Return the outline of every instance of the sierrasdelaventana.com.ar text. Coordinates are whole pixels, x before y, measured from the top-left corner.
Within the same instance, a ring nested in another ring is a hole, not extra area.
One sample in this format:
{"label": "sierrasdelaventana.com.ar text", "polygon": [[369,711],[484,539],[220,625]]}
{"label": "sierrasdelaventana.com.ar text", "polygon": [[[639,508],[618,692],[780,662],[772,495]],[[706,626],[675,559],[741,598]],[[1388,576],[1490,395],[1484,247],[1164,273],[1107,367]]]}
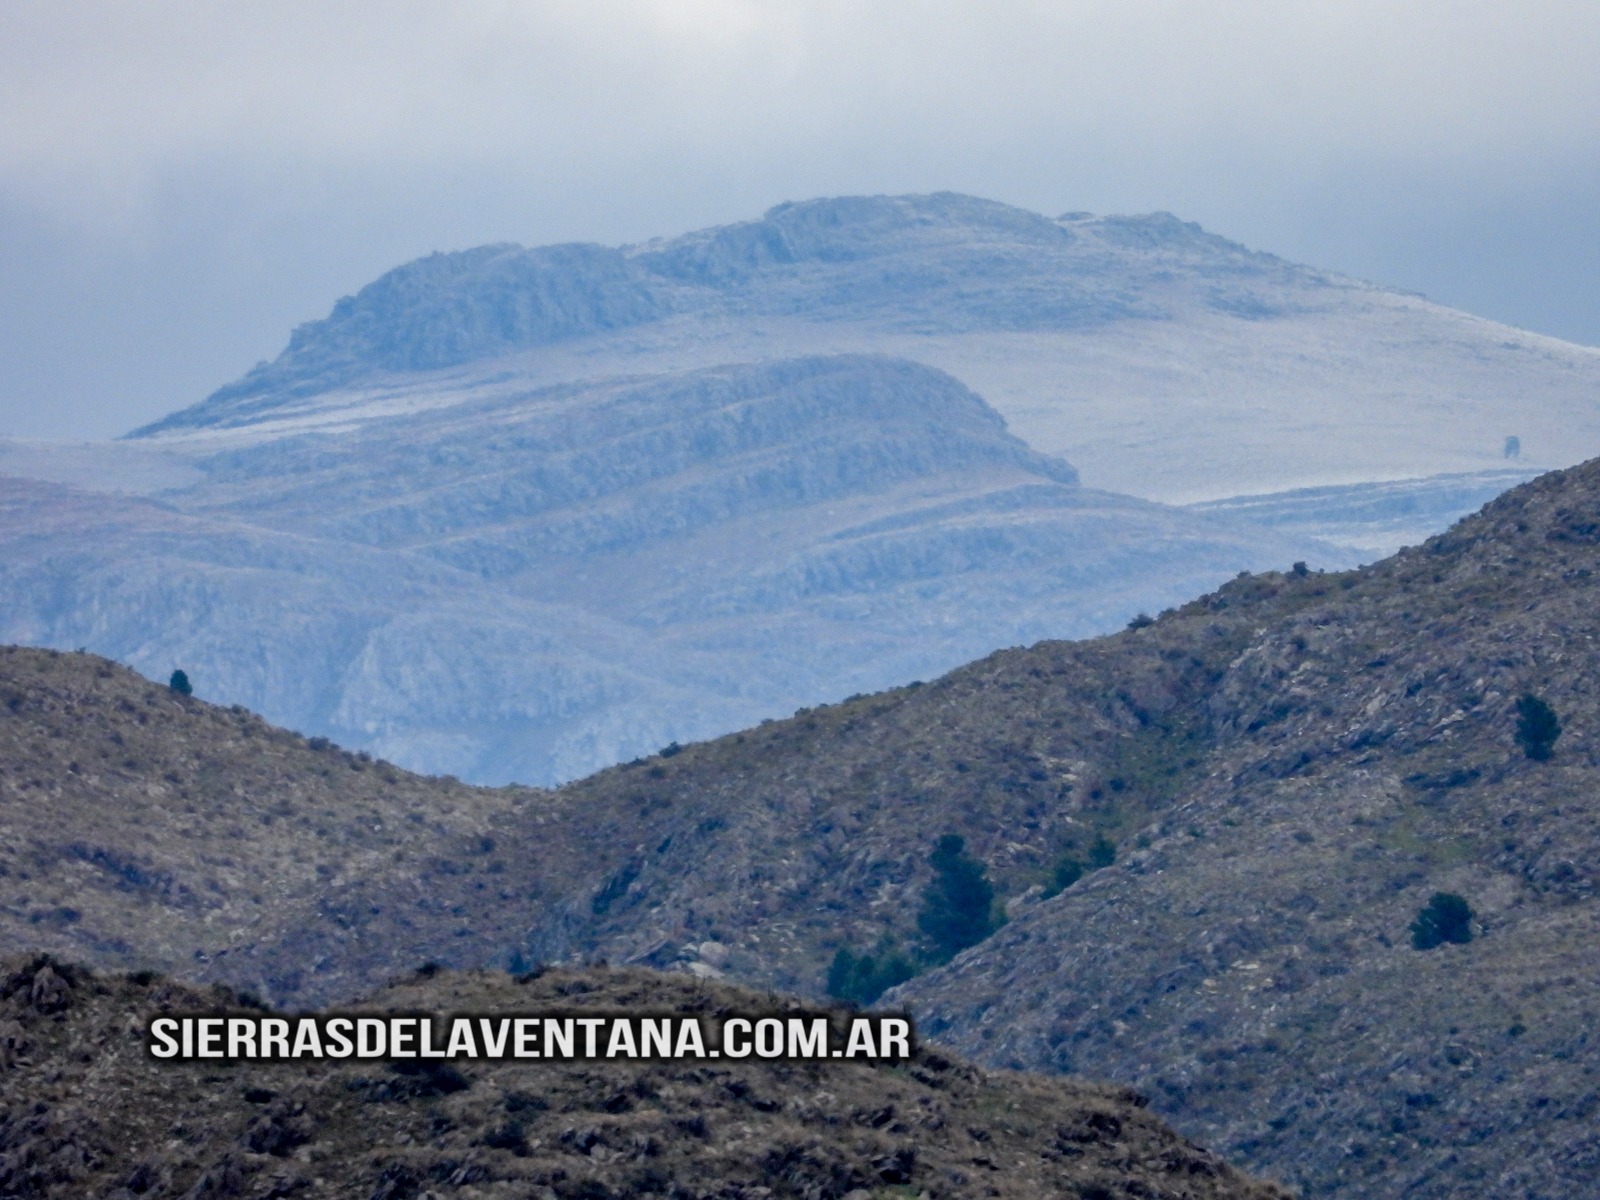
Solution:
{"label": "sierrasdelaventana.com.ar text", "polygon": [[451,1016],[338,1014],[291,1016],[203,1013],[152,1017],[147,1026],[149,1053],[156,1059],[310,1060],[333,1059],[384,1060],[423,1059],[462,1060],[544,1059],[549,1060],[640,1060],[710,1058],[906,1060],[914,1055],[914,1029],[905,1016],[859,1015],[837,1029],[826,1015],[705,1018],[684,1015],[640,1016],[545,1014],[455,1015]]}

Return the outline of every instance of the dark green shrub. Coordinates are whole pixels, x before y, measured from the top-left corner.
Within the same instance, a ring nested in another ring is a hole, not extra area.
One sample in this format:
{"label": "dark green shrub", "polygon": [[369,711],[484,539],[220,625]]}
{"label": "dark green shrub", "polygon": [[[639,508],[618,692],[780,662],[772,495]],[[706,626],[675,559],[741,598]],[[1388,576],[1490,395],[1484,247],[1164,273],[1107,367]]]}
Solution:
{"label": "dark green shrub", "polygon": [[1114,863],[1116,858],[1116,845],[1102,834],[1098,836],[1089,851],[1088,863],[1091,870],[1096,870],[1108,867]]}
{"label": "dark green shrub", "polygon": [[1086,862],[1073,853],[1064,854],[1055,864],[1050,884],[1046,887],[1043,898],[1051,898],[1075,884],[1087,873],[1107,867],[1114,863],[1116,855],[1116,845],[1100,833],[1088,850]]}
{"label": "dark green shrub", "polygon": [[171,674],[168,685],[171,691],[184,696],[189,696],[193,695],[193,689],[186,672],[180,669],[175,669]]}
{"label": "dark green shrub", "polygon": [[1518,716],[1516,738],[1528,758],[1542,761],[1549,758],[1554,744],[1561,732],[1561,725],[1555,712],[1547,703],[1530,693],[1525,695],[1517,702],[1516,709]]}
{"label": "dark green shrub", "polygon": [[947,834],[940,838],[929,859],[935,873],[924,894],[917,925],[928,941],[929,960],[937,963],[946,961],[960,951],[986,938],[997,926],[992,914],[995,893],[981,864],[965,853],[963,839],[957,834]]}
{"label": "dark green shrub", "polygon": [[1471,925],[1473,913],[1465,898],[1453,893],[1436,892],[1427,905],[1422,908],[1410,928],[1413,946],[1419,950],[1429,950],[1447,942],[1463,945],[1472,939]]}
{"label": "dark green shrub", "polygon": [[1084,864],[1074,856],[1065,855],[1056,862],[1050,885],[1045,889],[1044,898],[1048,899],[1060,893],[1073,885],[1086,873]]}
{"label": "dark green shrub", "polygon": [[860,1006],[870,1005],[888,989],[912,978],[915,973],[913,963],[890,944],[885,944],[878,954],[856,955],[847,948],[839,948],[829,968],[826,985],[828,994],[833,998]]}
{"label": "dark green shrub", "polygon": [[1135,630],[1150,626],[1155,623],[1154,619],[1146,613],[1140,612],[1128,621],[1126,629]]}

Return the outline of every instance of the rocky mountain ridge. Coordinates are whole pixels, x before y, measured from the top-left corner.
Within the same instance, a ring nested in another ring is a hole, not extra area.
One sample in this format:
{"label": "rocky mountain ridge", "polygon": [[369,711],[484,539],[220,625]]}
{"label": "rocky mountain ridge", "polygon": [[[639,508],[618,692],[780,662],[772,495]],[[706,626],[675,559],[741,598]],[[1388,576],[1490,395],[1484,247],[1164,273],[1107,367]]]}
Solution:
{"label": "rocky mountain ridge", "polygon": [[[1162,299],[1178,263],[1227,276],[1207,299],[1220,310],[1267,315],[1273,303],[1250,284],[1297,273],[1328,278],[1232,243],[1166,214],[1103,218],[1076,215],[1054,220],[989,201],[946,193],[920,197],[851,197],[777,206],[760,219],[634,247],[493,245],[420,259],[396,269],[336,304],[327,318],[298,327],[281,355],[201,403],[136,432],[135,437],[183,429],[244,424],[270,416],[275,401],[331,391],[368,376],[435,370],[686,315],[739,319],[799,314],[829,322],[863,322],[934,331],[1068,329],[1134,316],[1152,318],[1170,315]],[[1159,266],[1128,252],[1156,247],[1167,253]],[[1112,263],[1127,274],[1112,284],[1100,278]]]}
{"label": "rocky mountain ridge", "polygon": [[402,265],[295,333],[281,357],[137,436],[104,446],[0,442],[7,525],[0,539],[0,640],[97,651],[159,678],[181,664],[205,695],[422,771],[489,783],[554,784],[648,752],[941,672],[1004,645],[1095,635],[1209,589],[1242,569],[1349,566],[1423,539],[1520,477],[1600,450],[1600,355],[1249,250],[1170,216],[1050,218],[995,202],[944,194],[823,199],[779,206],[756,220],[629,247],[483,247]]}
{"label": "rocky mountain ridge", "polygon": [[265,435],[299,425],[349,422],[391,404],[436,405],[465,384],[511,375],[533,387],[821,354],[884,353],[943,369],[985,397],[1031,447],[1075,462],[1090,485],[1170,502],[1488,470],[1503,466],[1508,435],[1532,468],[1565,466],[1600,452],[1600,429],[1589,402],[1600,368],[1600,352],[1498,325],[1399,293],[1250,250],[1169,215],[1048,217],[972,196],[847,196],[777,206],[759,219],[634,246],[483,247],[402,265],[297,331],[282,355],[204,400],[140,431],[137,441],[178,442],[197,432]]}

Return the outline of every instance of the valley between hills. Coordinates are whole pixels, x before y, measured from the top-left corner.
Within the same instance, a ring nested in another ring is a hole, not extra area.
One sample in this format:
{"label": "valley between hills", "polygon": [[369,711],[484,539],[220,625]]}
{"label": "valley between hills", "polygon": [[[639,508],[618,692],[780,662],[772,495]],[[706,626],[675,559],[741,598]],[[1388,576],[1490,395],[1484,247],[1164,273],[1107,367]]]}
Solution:
{"label": "valley between hills", "polygon": [[[856,697],[626,763],[554,789],[476,787],[427,776],[183,695],[95,655],[12,647],[0,655],[0,936],[4,943],[101,970],[158,969],[192,985],[230,985],[288,1007],[351,1001],[431,962],[459,970],[598,962],[733,983],[819,998],[835,952],[914,944],[932,844],[955,832],[993,880],[1009,920],[986,940],[886,994],[913,1013],[923,1036],[985,1066],[1109,1078],[1149,1096],[1151,1111],[1236,1164],[1309,1195],[1466,1197],[1581,1194],[1600,1148],[1594,1125],[1597,860],[1594,582],[1600,578],[1600,462],[1524,483],[1428,542],[1358,570],[1251,573],[1111,636],[1000,651],[928,682]],[[1440,891],[1465,897],[1474,912],[1470,941],[1418,950],[1409,935],[1419,910]],[[1550,757],[1530,758],[1517,740],[1517,702],[1533,693],[1561,717]],[[1104,838],[1116,859],[1052,895],[1056,864]]]}

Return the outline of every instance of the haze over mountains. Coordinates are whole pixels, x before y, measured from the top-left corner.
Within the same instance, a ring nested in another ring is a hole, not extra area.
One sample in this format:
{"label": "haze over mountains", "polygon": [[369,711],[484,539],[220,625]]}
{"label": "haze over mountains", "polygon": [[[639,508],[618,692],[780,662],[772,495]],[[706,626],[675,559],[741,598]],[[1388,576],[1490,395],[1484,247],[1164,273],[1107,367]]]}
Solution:
{"label": "haze over mountains", "polygon": [[[488,361],[545,382],[808,354],[862,351],[903,356],[946,370],[980,393],[1034,449],[1070,458],[1090,485],[1172,502],[1503,467],[1504,438],[1517,435],[1531,467],[1565,466],[1600,452],[1600,419],[1593,406],[1600,351],[1513,329],[1400,293],[1258,253],[1167,215],[1048,218],[987,200],[951,195],[843,198],[777,206],[760,219],[626,248],[494,246],[429,257],[397,269],[335,306],[329,318],[300,327],[279,359],[143,432],[287,421],[349,419],[382,397],[406,404],[449,402],[449,382],[478,374],[461,368]],[[440,372],[425,391],[409,378],[417,372]]]}
{"label": "haze over mountains", "polygon": [[[929,676],[999,646],[1103,632],[1252,568],[1352,564],[1426,535],[1541,466],[1600,452],[1600,355],[1247,250],[1168,216],[1050,219],[982,200],[945,194],[783,204],[759,220],[630,248],[494,246],[426,258],[395,270],[294,333],[286,352],[205,400],[110,446],[0,445],[6,492],[0,638],[103,652],[159,677],[182,664],[209,695],[414,767],[484,781],[548,782],[824,700]],[[1506,464],[1504,439],[1516,435],[1527,461]],[[1188,510],[1148,501],[1207,501]]]}

